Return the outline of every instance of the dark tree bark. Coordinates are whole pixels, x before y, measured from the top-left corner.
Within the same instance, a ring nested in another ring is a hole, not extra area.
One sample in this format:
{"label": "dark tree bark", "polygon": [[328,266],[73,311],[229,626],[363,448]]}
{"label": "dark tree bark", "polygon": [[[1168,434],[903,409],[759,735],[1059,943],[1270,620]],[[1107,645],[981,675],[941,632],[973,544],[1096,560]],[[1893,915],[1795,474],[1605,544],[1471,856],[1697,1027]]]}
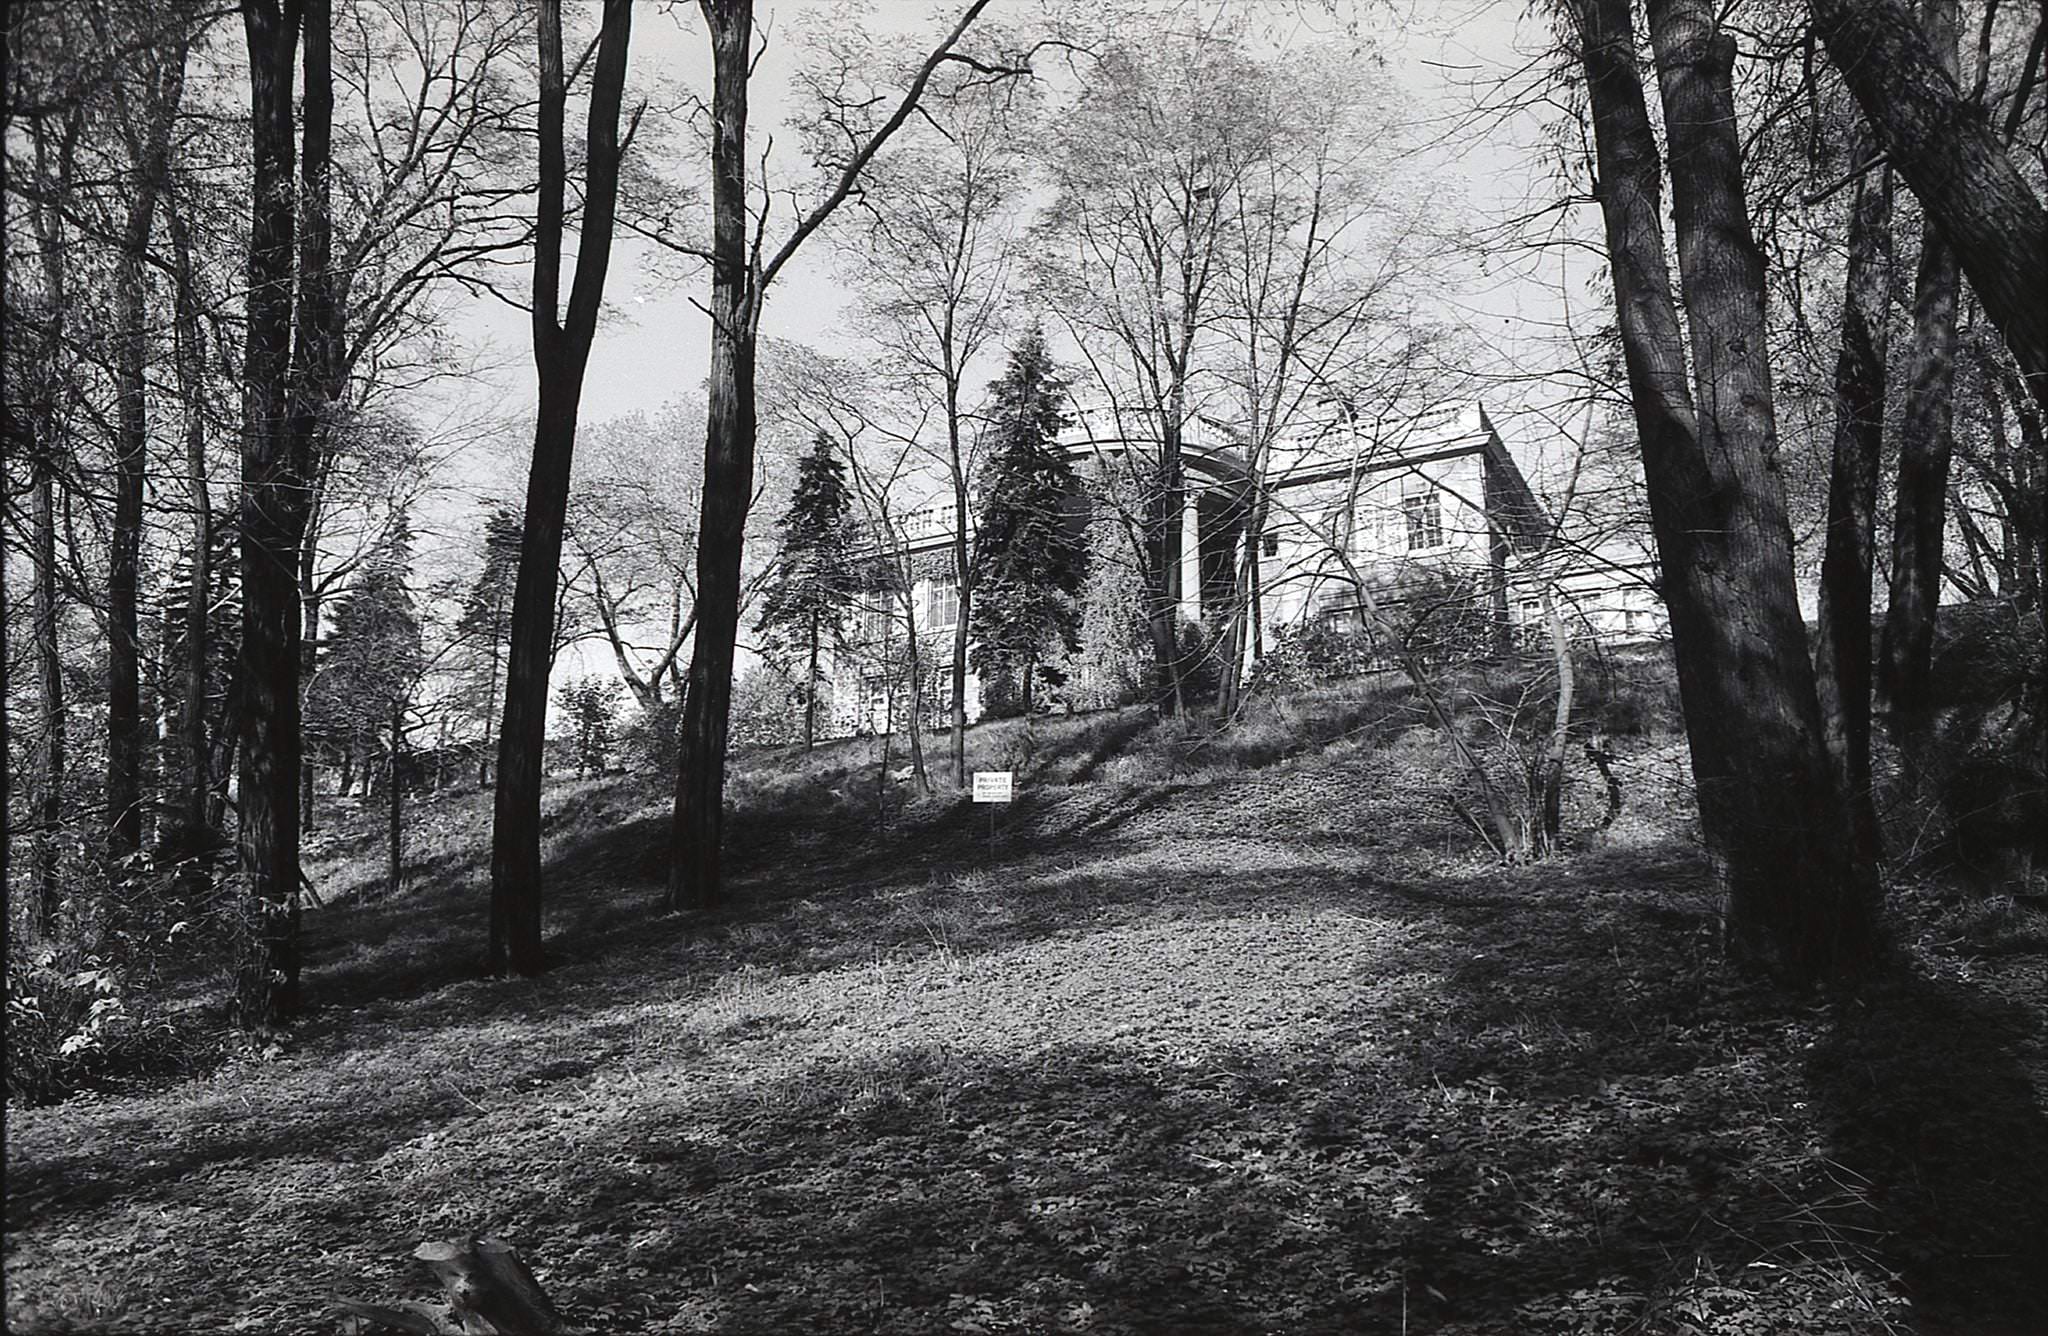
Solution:
{"label": "dark tree bark", "polygon": [[711,38],[714,80],[712,115],[712,340],[706,452],[699,532],[698,585],[699,626],[687,681],[673,822],[671,877],[666,900],[667,909],[708,907],[719,899],[722,876],[723,791],[734,646],[737,633],[743,529],[752,474],[755,437],[755,370],[760,288],[747,248],[746,133],[752,26],[752,0],[700,0]]}
{"label": "dark tree bark", "polygon": [[[1816,650],[1816,677],[1826,741],[1851,811],[1859,846],[1868,859],[1880,856],[1880,839],[1871,787],[1872,599],[1875,510],[1884,432],[1891,252],[1890,237],[1892,183],[1887,171],[1859,179],[1849,219],[1842,332],[1835,372],[1835,412],[1826,537],[1820,579],[1820,606]],[[1850,145],[1851,166],[1859,165],[1875,148],[1867,135],[1856,135]]]}
{"label": "dark tree bark", "polygon": [[1711,6],[1692,0],[1661,0],[1650,5],[1674,178],[1675,214],[1702,412],[1695,409],[1661,228],[1661,177],[1636,53],[1629,0],[1581,0],[1576,9],[1594,120],[1601,201],[1632,400],[1641,442],[1703,829],[1726,900],[1725,934],[1730,953],[1796,985],[1857,975],[1871,960],[1878,942],[1875,869],[1854,855],[1845,805],[1821,740],[1818,698],[1795,594],[1766,357],[1762,263],[1745,214],[1731,74],[1735,42],[1715,26]]}
{"label": "dark tree bark", "polygon": [[[249,54],[254,161],[248,283],[241,511],[242,637],[237,666],[239,856],[256,917],[252,945],[239,970],[235,1010],[242,1029],[269,1030],[293,1018],[299,1006],[299,776],[301,757],[299,674],[301,647],[297,571],[305,524],[310,445],[319,416],[339,393],[340,343],[331,256],[329,177],[332,124],[330,0],[243,0],[243,16]],[[301,27],[304,39],[303,152],[295,152],[292,83]],[[295,201],[292,178],[295,157],[300,177]]]}
{"label": "dark tree bark", "polygon": [[564,139],[565,85],[559,0],[544,0],[539,9],[540,93],[540,187],[535,247],[533,337],[540,396],[511,623],[495,796],[488,970],[533,975],[543,967],[540,805],[548,683],[553,651],[557,587],[580,397],[609,262],[622,152],[620,121],[633,0],[606,0],[587,127],[586,184],[577,265],[565,317],[559,304],[567,170]]}
{"label": "dark tree bark", "polygon": [[41,738],[35,782],[36,820],[32,844],[35,891],[35,924],[38,937],[48,937],[54,926],[61,893],[58,875],[59,826],[63,817],[62,794],[67,772],[67,726],[59,628],[56,532],[53,469],[46,453],[54,443],[44,439],[32,461],[31,498],[35,580],[33,618],[38,674],[38,709]]}
{"label": "dark tree bark", "polygon": [[[34,787],[36,820],[33,838],[34,924],[39,938],[52,934],[61,897],[59,857],[64,788],[68,777],[68,730],[61,641],[56,494],[59,461],[67,451],[60,427],[59,398],[65,391],[68,300],[68,237],[63,209],[33,202],[30,219],[42,258],[45,309],[36,372],[39,382],[36,402],[29,409],[32,440],[30,467],[31,540],[34,568],[33,621],[37,660],[40,737]],[[75,150],[85,120],[75,106],[66,116],[52,164],[44,126],[35,124],[33,138],[37,180],[52,200],[64,201],[69,194]]]}
{"label": "dark tree bark", "polygon": [[947,411],[950,478],[953,492],[954,525],[952,556],[956,595],[955,620],[951,649],[950,674],[951,693],[949,746],[954,785],[964,788],[968,783],[965,749],[966,712],[965,699],[968,668],[969,629],[976,573],[967,529],[969,514],[969,484],[960,434],[959,374],[951,364],[951,352],[948,348]]}
{"label": "dark tree bark", "polygon": [[[108,740],[105,785],[110,854],[117,860],[140,849],[143,829],[142,760],[144,754],[140,692],[139,556],[144,519],[145,466],[147,449],[146,384],[149,338],[145,266],[159,198],[168,178],[171,129],[182,95],[189,36],[179,36],[156,55],[148,77],[141,125],[119,79],[112,85],[133,179],[123,222],[115,268],[117,429],[114,468],[114,498],[108,572]],[[102,42],[114,39],[98,10],[93,13]]]}
{"label": "dark tree bark", "polygon": [[685,693],[671,843],[671,870],[665,910],[710,908],[722,898],[723,797],[733,665],[739,615],[743,529],[751,495],[756,428],[755,367],[761,305],[772,278],[851,193],[867,163],[913,111],[932,73],[988,2],[975,0],[920,70],[893,114],[854,155],[825,199],[804,218],[771,259],[749,248],[745,134],[748,115],[752,20],[752,0],[699,0],[713,46],[710,390],[698,545],[698,625]]}
{"label": "dark tree bark", "polygon": [[1982,112],[1968,101],[1922,30],[1899,0],[1810,0],[1816,30],[1866,118],[1886,146],[1890,162],[1953,249],[1979,300],[2015,355],[2034,403],[2048,413],[2048,302],[2042,302],[2043,256],[2048,254],[2048,216]]}
{"label": "dark tree bark", "polygon": [[[1957,254],[1930,213],[1924,217],[1914,300],[1914,335],[1906,363],[1906,396],[1900,441],[1889,599],[1881,646],[1878,690],[1907,737],[1919,737],[1928,707],[1933,640],[1942,578],[1952,437],[1957,315],[1961,278]],[[1957,77],[1960,28],[1957,0],[1923,0],[1921,25],[1942,72],[1953,82]]]}
{"label": "dark tree bark", "polygon": [[238,1021],[247,1029],[269,1028],[289,1018],[297,1007],[296,893],[298,872],[297,782],[299,741],[295,578],[299,524],[288,417],[294,234],[292,80],[301,6],[246,0],[243,15],[249,57],[254,159],[248,281],[240,538],[243,594],[240,680],[238,798],[240,863],[254,899],[256,941],[237,978]]}

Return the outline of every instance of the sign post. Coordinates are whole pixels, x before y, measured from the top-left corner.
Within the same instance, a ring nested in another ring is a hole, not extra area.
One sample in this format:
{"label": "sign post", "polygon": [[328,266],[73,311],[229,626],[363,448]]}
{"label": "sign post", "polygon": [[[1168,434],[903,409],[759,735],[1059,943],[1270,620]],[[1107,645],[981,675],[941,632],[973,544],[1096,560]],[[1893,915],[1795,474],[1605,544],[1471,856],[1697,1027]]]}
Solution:
{"label": "sign post", "polygon": [[975,771],[972,776],[972,801],[977,804],[989,804],[989,850],[992,859],[994,851],[995,815],[998,805],[1011,803],[1014,797],[1014,772],[1007,771]]}

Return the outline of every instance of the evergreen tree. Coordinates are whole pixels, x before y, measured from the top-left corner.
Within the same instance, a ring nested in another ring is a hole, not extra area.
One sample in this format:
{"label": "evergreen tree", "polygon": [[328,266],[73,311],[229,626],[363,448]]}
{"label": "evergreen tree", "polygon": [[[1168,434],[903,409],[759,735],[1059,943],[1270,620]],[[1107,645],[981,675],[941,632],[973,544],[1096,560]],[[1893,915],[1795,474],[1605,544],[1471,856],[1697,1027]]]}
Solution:
{"label": "evergreen tree", "polygon": [[467,697],[477,704],[483,734],[479,750],[478,785],[488,785],[493,746],[492,732],[497,713],[523,531],[517,508],[499,505],[486,520],[484,564],[464,601],[456,631],[468,650],[472,688]]}
{"label": "evergreen tree", "polygon": [[403,714],[411,702],[423,665],[422,630],[410,582],[412,554],[409,521],[401,511],[335,607],[327,644],[307,697],[309,725],[325,733],[349,755],[367,758],[382,751],[388,769],[394,765],[403,730]]}
{"label": "evergreen tree", "polygon": [[764,654],[793,677],[799,675],[790,669],[800,661],[804,666],[799,685],[804,705],[803,741],[807,751],[814,744],[821,647],[840,640],[842,619],[858,594],[859,577],[850,555],[856,543],[845,466],[835,455],[831,438],[820,431],[810,452],[799,461],[798,476],[789,507],[780,523],[781,545],[756,629],[764,638]]}
{"label": "evergreen tree", "polygon": [[1058,437],[1071,420],[1066,416],[1067,382],[1055,373],[1041,330],[1033,328],[1012,352],[1006,374],[993,385],[993,440],[977,540],[979,594],[971,615],[972,665],[985,682],[1016,681],[1023,711],[1031,710],[1034,680],[1058,687],[1065,677],[1050,663],[1059,651],[1078,651],[1082,592],[1089,565],[1085,534],[1072,509],[1079,486]]}

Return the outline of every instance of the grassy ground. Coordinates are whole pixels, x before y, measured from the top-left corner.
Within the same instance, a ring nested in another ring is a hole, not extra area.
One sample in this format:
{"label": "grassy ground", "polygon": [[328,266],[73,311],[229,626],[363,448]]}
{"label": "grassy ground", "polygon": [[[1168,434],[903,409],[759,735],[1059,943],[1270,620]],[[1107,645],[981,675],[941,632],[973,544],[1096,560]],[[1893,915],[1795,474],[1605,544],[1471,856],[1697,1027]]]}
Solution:
{"label": "grassy ground", "polygon": [[[2040,924],[2012,905],[1901,905],[1920,968],[1852,1005],[1809,1007],[1749,988],[1717,965],[1703,867],[1684,837],[1668,736],[1624,741],[1625,818],[1564,860],[1515,870],[1490,863],[1435,790],[1443,759],[1399,699],[1340,694],[1301,701],[1226,740],[1128,715],[976,730],[973,764],[1018,769],[1021,801],[995,818],[955,797],[907,800],[867,743],[746,764],[735,782],[733,911],[700,920],[654,917],[667,800],[639,778],[563,785],[549,799],[551,971],[535,981],[482,981],[481,850],[489,804],[472,794],[423,809],[413,893],[309,914],[311,1018],[285,1054],[239,1060],[202,1079],[8,1112],[8,1330],[333,1331],[336,1294],[383,1301],[429,1294],[410,1249],[422,1238],[493,1232],[518,1244],[572,1319],[600,1332],[2038,1332],[2048,1324],[2048,1168]],[[358,899],[374,885],[374,832],[329,841],[315,878],[331,901]]]}

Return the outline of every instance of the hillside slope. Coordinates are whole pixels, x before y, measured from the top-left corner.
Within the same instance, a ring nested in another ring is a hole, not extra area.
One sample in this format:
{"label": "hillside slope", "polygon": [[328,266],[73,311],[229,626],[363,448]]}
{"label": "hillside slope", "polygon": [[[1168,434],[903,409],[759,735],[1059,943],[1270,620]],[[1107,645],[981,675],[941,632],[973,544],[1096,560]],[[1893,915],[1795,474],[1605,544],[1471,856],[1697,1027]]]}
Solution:
{"label": "hillside slope", "polygon": [[561,785],[549,798],[551,972],[536,980],[479,980],[486,802],[471,794],[423,809],[418,889],[394,901],[338,905],[372,880],[371,834],[336,842],[316,874],[332,907],[307,916],[314,1014],[289,1052],[182,1084],[9,1113],[9,1330],[334,1330],[333,1296],[427,1297],[409,1250],[423,1237],[494,1232],[517,1243],[572,1319],[600,1332],[1487,1332],[2023,1330],[2048,1307],[2048,1123],[2041,1114],[2040,957],[1930,955],[1928,971],[1841,1012],[1799,1006],[1726,977],[1714,958],[1711,898],[1668,786],[1672,738],[1630,739],[1627,818],[1568,859],[1502,869],[1450,815],[1436,746],[1399,699],[1334,694],[1225,738],[1131,714],[975,731],[976,765],[1020,772],[1020,802],[993,815],[956,797],[912,798],[865,743],[744,764],[734,785],[733,909],[705,919],[655,917],[667,799],[634,778]]}

